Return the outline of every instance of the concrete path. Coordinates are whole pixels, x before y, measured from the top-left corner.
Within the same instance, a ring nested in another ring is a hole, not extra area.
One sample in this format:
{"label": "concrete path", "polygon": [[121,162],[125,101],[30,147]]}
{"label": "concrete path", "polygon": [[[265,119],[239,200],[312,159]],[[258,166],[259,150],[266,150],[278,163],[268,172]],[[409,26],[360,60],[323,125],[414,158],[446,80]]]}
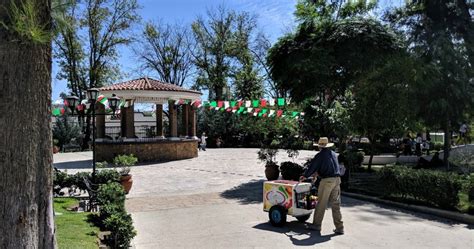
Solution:
{"label": "concrete path", "polygon": [[[256,149],[210,149],[205,152],[199,152],[199,158],[151,165],[143,165],[132,168],[134,184],[126,202],[127,209],[132,215],[138,234],[133,243],[134,248],[287,248],[315,246],[323,248],[474,248],[474,228],[435,217],[408,212],[349,198],[343,198],[342,214],[346,229],[346,235],[336,237],[332,232],[333,228],[330,209],[326,214],[320,236],[305,229],[303,224],[288,216],[288,225],[282,228],[272,227],[268,222],[268,214],[262,211],[262,184],[264,180],[264,167],[257,160]],[[63,167],[75,172],[73,164],[76,152],[55,156],[55,162],[61,162]],[[302,151],[297,161],[301,162],[315,154],[310,151]],[[80,154],[76,157],[82,160],[88,155]],[[279,161],[287,160],[281,152]]]}

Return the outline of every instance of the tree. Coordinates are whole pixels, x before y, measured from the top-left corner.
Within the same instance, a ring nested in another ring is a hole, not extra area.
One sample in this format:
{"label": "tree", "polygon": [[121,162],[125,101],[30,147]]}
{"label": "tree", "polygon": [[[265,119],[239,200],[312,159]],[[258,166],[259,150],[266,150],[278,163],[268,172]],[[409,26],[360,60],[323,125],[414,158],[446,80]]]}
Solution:
{"label": "tree", "polygon": [[58,146],[63,149],[63,146],[67,144],[73,139],[77,138],[80,134],[80,128],[77,124],[73,123],[69,120],[70,118],[66,115],[62,115],[64,116],[58,117],[56,122],[53,128],[53,139],[57,139],[58,141]]}
{"label": "tree", "polygon": [[[63,5],[66,7],[58,9],[58,16],[62,17],[66,21],[67,25],[58,25],[59,32],[58,36],[55,40],[56,54],[62,71],[58,76],[59,79],[67,79],[71,92],[82,99],[84,99],[83,93],[86,89],[93,88],[97,88],[112,82],[119,75],[118,68],[116,64],[117,56],[117,49],[119,46],[129,44],[132,39],[126,33],[134,22],[138,20],[137,11],[138,5],[136,0],[87,0],[82,3],[76,0],[70,0],[71,3]],[[88,147],[91,132],[90,127],[91,115],[86,113],[85,137],[82,146],[84,149]],[[86,34],[85,39],[81,39],[80,34]],[[60,0],[61,4],[68,0]]]}
{"label": "tree", "polygon": [[273,98],[284,98],[288,97],[288,93],[282,89],[278,87],[275,81],[272,79],[269,66],[266,60],[267,56],[268,56],[268,52],[272,46],[271,42],[265,34],[259,33],[255,39],[255,43],[251,50],[255,58],[255,62],[257,66],[257,71],[261,72],[260,74],[263,81],[263,85],[264,93],[269,96]]}
{"label": "tree", "polygon": [[191,73],[193,68],[192,53],[193,46],[189,30],[183,26],[175,25],[169,25],[161,23],[150,23],[146,24],[142,34],[142,38],[139,42],[135,52],[138,56],[139,60],[142,61],[144,69],[153,71],[159,76],[159,80],[181,86],[185,83]]}
{"label": "tree", "polygon": [[262,91],[262,81],[256,69],[255,60],[251,51],[252,35],[255,29],[256,23],[256,18],[248,13],[244,12],[239,13],[227,10],[225,7],[221,6],[215,10],[209,10],[207,20],[200,17],[191,25],[196,42],[196,49],[193,54],[198,76],[196,82],[197,87],[203,87],[209,89],[209,99],[229,99],[231,96],[231,89],[234,88],[236,97],[245,98],[261,95]]}
{"label": "tree", "polygon": [[51,93],[51,1],[45,0],[0,0],[0,76],[0,96],[0,123],[2,127],[0,134],[0,189],[2,201],[0,207],[0,248],[55,248],[52,197],[52,144],[50,119]]}
{"label": "tree", "polygon": [[415,103],[413,96],[413,74],[409,72],[416,67],[413,60],[402,52],[399,56],[388,57],[383,65],[372,72],[368,72],[366,76],[354,87],[354,107],[351,113],[351,125],[352,129],[360,134],[368,137],[370,142],[370,147],[369,151],[370,155],[368,166],[369,172],[371,169],[372,161],[375,151],[374,145],[383,137],[390,137],[396,134],[399,138],[410,126],[411,128],[415,119],[415,114],[412,110]]}
{"label": "tree", "polygon": [[387,19],[397,28],[407,36],[409,45],[407,49],[418,62],[418,68],[422,73],[423,81],[415,86],[417,88],[418,112],[425,122],[433,128],[440,128],[445,132],[444,161],[449,170],[449,164],[450,134],[456,124],[462,120],[465,114],[472,111],[474,100],[474,22],[472,16],[474,5],[470,0],[418,0],[409,2],[404,6],[393,10],[386,15]]}

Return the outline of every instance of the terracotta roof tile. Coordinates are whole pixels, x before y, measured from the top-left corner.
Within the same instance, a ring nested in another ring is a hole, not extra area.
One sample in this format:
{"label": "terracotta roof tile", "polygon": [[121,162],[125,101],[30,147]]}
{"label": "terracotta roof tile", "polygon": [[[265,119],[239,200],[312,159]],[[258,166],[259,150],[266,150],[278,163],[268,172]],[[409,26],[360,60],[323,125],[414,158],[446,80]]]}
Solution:
{"label": "terracotta roof tile", "polygon": [[165,83],[151,78],[143,77],[145,78],[141,78],[132,80],[107,86],[100,88],[101,91],[110,91],[133,90],[139,90],[160,91],[164,91],[185,92],[195,93],[202,94],[197,91],[191,90],[175,85],[169,83]]}

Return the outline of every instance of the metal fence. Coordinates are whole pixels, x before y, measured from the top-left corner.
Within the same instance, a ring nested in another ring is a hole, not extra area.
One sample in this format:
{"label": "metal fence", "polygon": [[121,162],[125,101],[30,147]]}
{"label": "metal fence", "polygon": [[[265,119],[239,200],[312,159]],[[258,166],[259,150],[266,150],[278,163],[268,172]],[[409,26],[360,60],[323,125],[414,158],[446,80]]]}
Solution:
{"label": "metal fence", "polygon": [[[156,126],[135,126],[135,136],[138,138],[152,138],[156,136]],[[119,139],[121,136],[121,127],[117,127],[113,126],[115,127],[106,127],[105,130],[105,136],[109,138],[115,140]]]}

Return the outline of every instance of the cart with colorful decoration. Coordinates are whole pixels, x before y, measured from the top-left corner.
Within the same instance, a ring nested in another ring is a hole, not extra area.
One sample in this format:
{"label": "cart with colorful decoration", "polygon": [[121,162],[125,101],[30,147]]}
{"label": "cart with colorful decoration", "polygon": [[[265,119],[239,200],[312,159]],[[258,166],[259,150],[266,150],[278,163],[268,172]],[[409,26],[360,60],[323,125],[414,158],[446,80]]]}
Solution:
{"label": "cart with colorful decoration", "polygon": [[308,182],[302,182],[283,180],[276,180],[274,181],[265,181],[263,187],[263,197],[264,211],[269,212],[269,218],[272,225],[277,226],[283,226],[286,222],[286,216],[291,215],[301,222],[305,222],[310,216],[317,203],[317,197],[311,193],[312,184]]}

